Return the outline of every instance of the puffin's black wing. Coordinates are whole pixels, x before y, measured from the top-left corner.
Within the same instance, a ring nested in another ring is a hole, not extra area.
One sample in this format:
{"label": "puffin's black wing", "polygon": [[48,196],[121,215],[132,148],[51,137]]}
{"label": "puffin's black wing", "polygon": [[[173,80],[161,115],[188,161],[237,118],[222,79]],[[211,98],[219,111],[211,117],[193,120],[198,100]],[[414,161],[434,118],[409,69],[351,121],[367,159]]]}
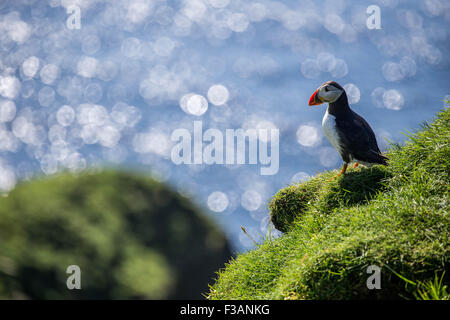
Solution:
{"label": "puffin's black wing", "polygon": [[387,158],[381,154],[381,152],[378,147],[375,135],[369,124],[360,116],[356,113],[352,111],[352,116],[341,119],[336,119],[336,125],[338,133],[344,153],[351,155],[356,159],[362,161],[387,165]]}

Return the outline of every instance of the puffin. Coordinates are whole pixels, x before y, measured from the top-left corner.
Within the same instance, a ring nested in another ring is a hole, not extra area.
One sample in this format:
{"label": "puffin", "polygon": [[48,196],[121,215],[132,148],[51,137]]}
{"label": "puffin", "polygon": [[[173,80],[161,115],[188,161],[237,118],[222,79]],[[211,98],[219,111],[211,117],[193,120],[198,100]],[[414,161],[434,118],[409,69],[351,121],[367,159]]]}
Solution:
{"label": "puffin", "polygon": [[375,164],[387,165],[388,158],[381,154],[375,135],[372,129],[365,119],[352,110],[349,105],[347,95],[343,87],[334,81],[329,81],[322,84],[312,95],[309,101],[309,106],[316,106],[325,103],[329,104],[322,121],[322,127],[327,138],[340,155],[344,164],[338,176],[344,175],[350,162],[355,162],[354,168],[361,164],[369,167]]}

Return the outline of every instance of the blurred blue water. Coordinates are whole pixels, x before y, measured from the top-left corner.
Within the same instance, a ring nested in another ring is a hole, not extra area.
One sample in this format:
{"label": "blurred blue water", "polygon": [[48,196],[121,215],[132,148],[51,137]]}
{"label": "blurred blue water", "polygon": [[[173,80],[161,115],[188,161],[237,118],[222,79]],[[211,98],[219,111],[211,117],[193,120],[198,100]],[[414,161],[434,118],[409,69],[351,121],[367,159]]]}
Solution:
{"label": "blurred blue water", "polygon": [[[294,1],[194,0],[184,1],[144,0],[120,1],[82,0],[0,1],[0,191],[7,193],[20,180],[43,174],[50,175],[62,170],[77,171],[92,167],[116,166],[144,170],[156,178],[172,185],[207,210],[223,227],[237,250],[248,250],[253,241],[241,232],[242,224],[256,241],[266,235],[268,228],[268,200],[282,187],[327,169],[339,168],[341,161],[323,134],[320,125],[326,106],[307,107],[308,98],[321,83],[333,79],[347,88],[353,101],[352,108],[367,119],[376,133],[380,146],[385,150],[389,141],[402,142],[406,138],[400,133],[417,128],[421,122],[432,120],[436,112],[445,106],[443,101],[450,93],[449,37],[450,29],[450,1],[440,0],[410,1],[400,0],[346,1]],[[241,128],[279,129],[280,166],[277,175],[261,176],[259,165],[174,165],[170,156],[172,145],[171,132],[183,127],[192,132],[195,120],[201,120],[204,129],[216,128],[222,131]],[[366,24],[370,4],[380,7],[381,29],[369,29]],[[72,8],[80,8],[80,28],[71,29],[73,14]],[[218,84],[226,87],[225,96],[215,95],[209,88]],[[215,99],[226,99],[226,104],[214,105]]]}

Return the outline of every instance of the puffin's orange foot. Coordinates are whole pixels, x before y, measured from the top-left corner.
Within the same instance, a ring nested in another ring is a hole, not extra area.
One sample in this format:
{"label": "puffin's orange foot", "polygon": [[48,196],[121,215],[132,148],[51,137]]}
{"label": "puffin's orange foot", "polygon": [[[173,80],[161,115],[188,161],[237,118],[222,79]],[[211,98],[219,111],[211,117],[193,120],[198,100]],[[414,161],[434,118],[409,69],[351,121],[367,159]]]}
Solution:
{"label": "puffin's orange foot", "polygon": [[353,164],[353,168],[359,167],[357,166],[359,165],[358,162],[355,162],[354,166]]}

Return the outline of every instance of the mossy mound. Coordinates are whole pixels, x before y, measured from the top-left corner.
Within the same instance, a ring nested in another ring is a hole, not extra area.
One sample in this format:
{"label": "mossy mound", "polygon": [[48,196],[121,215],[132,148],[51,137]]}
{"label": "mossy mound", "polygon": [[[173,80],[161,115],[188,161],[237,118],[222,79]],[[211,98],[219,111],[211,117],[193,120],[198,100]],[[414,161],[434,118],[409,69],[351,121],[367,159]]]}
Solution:
{"label": "mossy mound", "polygon": [[378,192],[383,190],[384,186],[383,182],[390,176],[390,172],[385,167],[377,166],[369,170],[348,170],[343,179],[334,179],[336,172],[322,174],[306,182],[290,186],[280,190],[273,198],[269,205],[271,220],[276,228],[283,232],[287,232],[295,225],[294,221],[298,220],[314,206],[316,213],[326,214],[340,208],[353,205],[366,203],[375,196]]}
{"label": "mossy mound", "polygon": [[[67,174],[21,183],[5,197],[0,198],[0,298],[67,299],[128,299],[135,298],[152,299],[177,298],[200,299],[216,270],[232,255],[223,233],[187,199],[162,184],[138,174],[110,171],[97,173]],[[68,265],[78,265],[81,270],[81,290],[67,290],[66,281],[70,274],[65,273]]]}
{"label": "mossy mound", "polygon": [[[424,126],[421,131],[411,134],[404,146],[393,146],[389,153],[389,166],[359,167],[336,179],[332,179],[337,171],[320,174],[305,183],[290,186],[279,191],[269,205],[274,226],[286,234],[277,239],[268,239],[256,249],[238,256],[227,264],[226,268],[218,273],[218,277],[210,292],[209,299],[379,299],[424,298],[449,299],[449,276],[444,272],[449,269],[450,247],[449,191],[450,171],[450,109],[445,109],[432,124]],[[381,289],[369,289],[366,282],[371,275],[367,268],[373,265],[380,267]]]}

